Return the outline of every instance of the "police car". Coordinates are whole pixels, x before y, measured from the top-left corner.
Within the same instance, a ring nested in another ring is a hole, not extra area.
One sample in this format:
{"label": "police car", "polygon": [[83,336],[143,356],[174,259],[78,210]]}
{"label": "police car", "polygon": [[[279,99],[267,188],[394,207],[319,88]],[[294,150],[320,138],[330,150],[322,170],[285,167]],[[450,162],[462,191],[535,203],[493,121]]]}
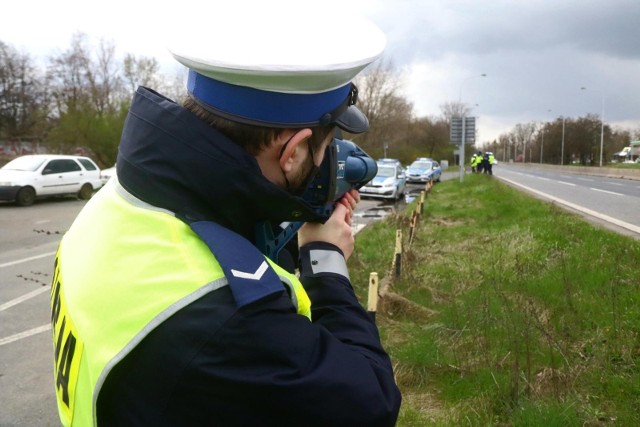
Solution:
{"label": "police car", "polygon": [[430,181],[439,182],[441,177],[441,168],[438,162],[432,159],[426,158],[417,158],[407,169],[407,181],[411,183],[422,183]]}
{"label": "police car", "polygon": [[405,173],[402,167],[394,162],[379,162],[377,163],[378,169],[376,176],[369,182],[359,190],[361,196],[388,199],[394,200],[399,199],[404,195],[406,186],[406,178]]}

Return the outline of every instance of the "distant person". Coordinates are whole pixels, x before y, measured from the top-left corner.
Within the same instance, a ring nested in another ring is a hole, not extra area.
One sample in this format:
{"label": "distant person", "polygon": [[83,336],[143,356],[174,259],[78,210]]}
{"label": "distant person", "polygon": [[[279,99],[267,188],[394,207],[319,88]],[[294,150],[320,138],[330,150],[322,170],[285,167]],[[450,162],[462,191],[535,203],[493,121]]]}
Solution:
{"label": "distant person", "polygon": [[492,167],[495,162],[495,158],[492,152],[487,152],[485,155],[486,161],[485,168],[486,166],[485,173],[486,173],[490,174],[488,175],[492,175]]}
{"label": "distant person", "polygon": [[476,169],[477,173],[482,173],[484,164],[483,163],[483,156],[481,151],[478,151],[476,157]]}
{"label": "distant person", "polygon": [[493,165],[497,164],[496,163],[496,158],[490,150],[489,155],[489,175],[493,175]]}
{"label": "distant person", "polygon": [[477,155],[475,152],[471,157],[470,161],[471,169],[472,173],[476,173],[477,169],[476,164]]}

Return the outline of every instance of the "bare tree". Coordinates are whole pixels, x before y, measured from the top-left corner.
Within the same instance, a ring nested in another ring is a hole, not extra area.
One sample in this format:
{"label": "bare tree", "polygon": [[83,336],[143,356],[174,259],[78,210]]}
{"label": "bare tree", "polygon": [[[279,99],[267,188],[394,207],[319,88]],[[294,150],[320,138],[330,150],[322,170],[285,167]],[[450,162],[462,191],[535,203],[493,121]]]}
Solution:
{"label": "bare tree", "polygon": [[466,116],[470,114],[471,108],[466,104],[459,102],[446,102],[440,106],[442,115],[447,122],[450,123],[452,118]]}
{"label": "bare tree", "polygon": [[31,58],[28,54],[20,53],[10,46],[0,41],[0,137],[9,138],[22,137],[37,138],[37,125],[42,113],[40,101],[42,92],[39,76]]}
{"label": "bare tree", "polygon": [[128,90],[132,93],[136,90],[138,86],[146,86],[160,91],[160,82],[158,77],[159,73],[159,62],[154,58],[148,58],[143,56],[137,57],[131,54],[127,54],[124,59],[123,64],[123,73],[128,86]]}
{"label": "bare tree", "polygon": [[91,103],[96,79],[94,66],[92,67],[90,51],[87,45],[87,36],[83,33],[75,33],[72,37],[70,49],[55,56],[50,57],[47,71],[48,81],[55,104],[55,112],[58,117],[65,112],[93,107]]}
{"label": "bare tree", "polygon": [[92,97],[98,113],[103,114],[108,112],[112,112],[117,109],[123,99],[123,84],[115,54],[115,43],[101,40],[97,52],[97,62],[95,66],[95,78],[91,81]]}
{"label": "bare tree", "polygon": [[400,141],[411,121],[413,106],[407,99],[400,94],[401,84],[401,78],[390,62],[380,61],[375,68],[357,78],[355,82],[359,90],[358,106],[368,118],[370,123],[370,131],[354,138],[362,148],[381,155],[386,151],[386,147],[391,147]]}
{"label": "bare tree", "polygon": [[517,124],[511,132],[512,136],[512,140],[515,146],[516,151],[517,153],[517,147],[522,147],[522,162],[526,162],[527,157],[526,152],[527,144],[530,144],[533,136],[536,130],[536,124],[533,122],[523,124]]}

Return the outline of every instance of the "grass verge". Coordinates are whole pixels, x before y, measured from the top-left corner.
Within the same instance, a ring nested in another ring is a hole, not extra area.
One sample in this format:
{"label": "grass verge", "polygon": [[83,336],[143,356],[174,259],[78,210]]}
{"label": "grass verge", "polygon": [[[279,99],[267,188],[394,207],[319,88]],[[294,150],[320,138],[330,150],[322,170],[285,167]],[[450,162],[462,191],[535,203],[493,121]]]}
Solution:
{"label": "grass verge", "polygon": [[390,353],[404,398],[398,426],[500,425],[565,426],[640,425],[640,242],[591,225],[576,215],[518,192],[488,175],[470,175],[463,184],[453,180],[436,185],[426,199],[424,211],[409,249],[406,239],[415,202],[403,213],[392,215],[358,233],[357,250],[349,261],[351,278],[362,301],[366,301],[370,271],[390,280],[396,229],[402,230],[405,237],[401,277],[392,279],[393,304],[386,303],[391,298],[382,298],[377,318],[385,347]]}

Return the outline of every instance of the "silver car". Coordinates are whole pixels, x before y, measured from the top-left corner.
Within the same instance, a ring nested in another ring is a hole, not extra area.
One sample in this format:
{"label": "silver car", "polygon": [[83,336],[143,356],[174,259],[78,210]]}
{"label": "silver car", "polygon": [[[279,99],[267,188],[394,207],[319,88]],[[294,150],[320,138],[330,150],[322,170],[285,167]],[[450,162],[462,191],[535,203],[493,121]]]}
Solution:
{"label": "silver car", "polygon": [[410,165],[407,169],[407,181],[411,183],[422,183],[430,181],[440,182],[441,174],[441,168],[438,162],[430,159],[423,158],[419,158]]}
{"label": "silver car", "polygon": [[391,163],[378,162],[378,172],[374,178],[359,190],[361,196],[366,197],[372,197],[396,200],[399,199],[404,195],[406,186],[406,179],[404,171],[401,166]]}

